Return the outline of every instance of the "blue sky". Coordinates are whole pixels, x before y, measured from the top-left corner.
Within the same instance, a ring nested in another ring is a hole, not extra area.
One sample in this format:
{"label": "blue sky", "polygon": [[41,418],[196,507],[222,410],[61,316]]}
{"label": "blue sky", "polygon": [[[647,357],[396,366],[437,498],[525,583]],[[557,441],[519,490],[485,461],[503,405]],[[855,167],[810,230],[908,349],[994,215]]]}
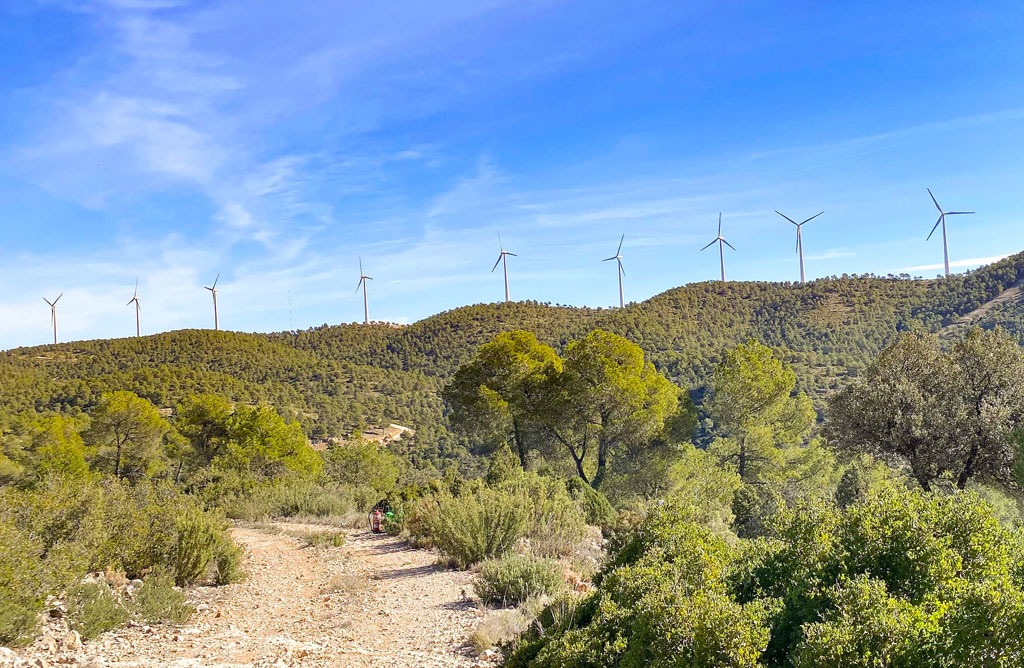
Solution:
{"label": "blue sky", "polygon": [[360,254],[370,275],[370,317],[408,323],[445,309],[502,298],[500,270],[491,275],[499,228],[509,250],[512,298],[606,307],[618,301],[614,263],[602,263],[625,233],[626,300],[642,300],[674,286],[718,277],[717,253],[697,251],[713,237],[721,210],[730,280],[796,280],[793,229],[772,210],[801,218],[826,210],[804,229],[807,277],[869,272],[934,275],[942,269],[941,239],[924,240],[936,216],[924,187],[930,186],[945,207],[979,212],[950,220],[950,255],[957,271],[1024,249],[1020,198],[1024,161],[1024,6],[1017,2],[769,3],[471,1],[362,3],[315,0],[5,0],[0,12],[0,348],[46,342],[50,336],[47,298],[63,292],[59,318],[62,340],[134,334],[134,314],[125,304],[139,275],[143,333],[213,325],[207,286],[219,272],[221,324],[236,330],[280,330],[362,319],[361,297],[354,294]]}

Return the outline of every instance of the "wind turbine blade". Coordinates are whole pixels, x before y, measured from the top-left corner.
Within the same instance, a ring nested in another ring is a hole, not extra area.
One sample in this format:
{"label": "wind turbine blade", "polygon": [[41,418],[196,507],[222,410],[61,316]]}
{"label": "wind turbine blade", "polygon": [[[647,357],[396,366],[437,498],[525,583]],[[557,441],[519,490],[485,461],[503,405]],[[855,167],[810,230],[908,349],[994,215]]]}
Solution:
{"label": "wind turbine blade", "polygon": [[44,297],[44,302],[45,302],[52,307],[53,305],[53,303],[49,301],[49,300]]}
{"label": "wind turbine blade", "polygon": [[500,231],[499,229],[497,233],[499,240],[499,247],[502,252],[503,250],[503,245],[502,240],[500,235]]}
{"label": "wind turbine blade", "polygon": [[934,196],[930,190],[930,188],[926,188],[935,206],[940,213],[942,213],[942,209],[941,208],[938,204]]}
{"label": "wind turbine blade", "polygon": [[126,303],[126,306],[130,306],[135,300],[134,297],[133,299]]}
{"label": "wind turbine blade", "polygon": [[62,292],[54,301],[53,303],[55,306],[62,296]]}
{"label": "wind turbine blade", "polygon": [[720,239],[716,238],[709,243],[704,247],[700,249],[701,251],[705,250],[711,246],[719,240]]}
{"label": "wind turbine blade", "polygon": [[620,255],[623,242],[624,238],[624,234],[621,235],[620,240],[616,253],[616,258]]}
{"label": "wind turbine blade", "polygon": [[504,256],[504,253],[501,253],[492,268],[491,273],[495,272],[494,271],[501,262]]}
{"label": "wind turbine blade", "polygon": [[718,226],[718,237],[721,237],[721,216],[722,218],[721,211],[719,215]]}
{"label": "wind turbine blade", "polygon": [[517,257],[517,254],[507,251],[505,251],[505,254]]}
{"label": "wind turbine blade", "polygon": [[969,214],[973,214],[976,212],[970,211],[953,211],[949,212],[946,212],[945,215],[958,215]]}
{"label": "wind turbine blade", "polygon": [[357,284],[357,286],[353,294],[357,294],[360,288],[361,287],[362,287],[364,281],[362,276]]}
{"label": "wind turbine blade", "polygon": [[361,260],[361,256],[359,257],[359,261],[360,275],[362,276],[364,272],[363,273],[363,268]]}
{"label": "wind turbine blade", "polygon": [[625,271],[622,263],[621,260],[618,260],[618,266],[623,275],[627,275]]}
{"label": "wind turbine blade", "polygon": [[215,289],[218,281],[219,281],[219,273],[218,273],[212,286],[211,290]]}
{"label": "wind turbine blade", "polygon": [[366,276],[361,277],[365,280],[373,280],[373,277],[367,276]]}
{"label": "wind turbine blade", "polygon": [[606,258],[601,261],[609,261],[618,259],[618,256],[614,256],[612,257]]}
{"label": "wind turbine blade", "polygon": [[926,241],[930,240],[931,237],[942,221],[945,214],[940,214],[939,218],[926,239]]}
{"label": "wind turbine blade", "polygon": [[824,210],[813,216],[801,222],[799,225],[803,225],[824,213]]}
{"label": "wind turbine blade", "polygon": [[138,296],[137,295],[138,283],[138,278],[137,278],[135,283],[135,287],[133,293],[133,299]]}
{"label": "wind turbine blade", "polygon": [[729,242],[724,239],[721,240],[721,241],[735,251],[736,250]]}
{"label": "wind turbine blade", "polygon": [[777,210],[775,210],[776,213],[784,218],[788,221],[795,225],[799,225],[797,223],[790,218],[784,214],[783,214]]}

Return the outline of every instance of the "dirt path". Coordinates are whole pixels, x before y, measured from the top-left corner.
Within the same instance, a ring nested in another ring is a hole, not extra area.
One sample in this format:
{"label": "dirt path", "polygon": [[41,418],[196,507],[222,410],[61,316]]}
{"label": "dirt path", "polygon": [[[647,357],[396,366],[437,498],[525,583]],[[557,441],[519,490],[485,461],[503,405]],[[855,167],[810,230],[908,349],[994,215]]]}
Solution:
{"label": "dirt path", "polygon": [[[477,665],[477,659],[464,644],[483,615],[465,594],[472,594],[470,575],[436,567],[433,553],[411,548],[394,538],[361,531],[350,531],[345,545],[339,548],[307,548],[290,536],[251,529],[233,529],[234,536],[249,552],[246,565],[248,580],[221,588],[198,588],[190,594],[198,612],[183,626],[132,627],[105,634],[88,644],[73,657],[78,665],[110,666],[240,666],[453,667]],[[56,657],[36,647],[26,656],[47,658],[52,666]]]}

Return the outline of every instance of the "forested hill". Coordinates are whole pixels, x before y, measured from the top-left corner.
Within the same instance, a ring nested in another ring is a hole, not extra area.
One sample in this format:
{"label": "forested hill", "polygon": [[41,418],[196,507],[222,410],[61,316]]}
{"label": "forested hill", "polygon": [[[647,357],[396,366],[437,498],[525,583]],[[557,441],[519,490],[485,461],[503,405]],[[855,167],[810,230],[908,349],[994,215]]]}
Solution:
{"label": "forested hill", "polygon": [[968,274],[941,280],[913,280],[908,278],[846,277],[817,280],[806,285],[758,282],[699,283],[676,288],[624,309],[580,309],[527,302],[470,306],[441,313],[408,326],[376,325],[326,326],[300,332],[261,334],[184,330],[135,339],[98,340],[11,350],[0,354],[0,416],[31,410],[87,410],[105,390],[130,389],[164,407],[193,392],[214,392],[243,402],[269,401],[300,420],[310,435],[344,434],[361,423],[400,422],[417,428],[414,453],[433,460],[465,452],[445,430],[439,393],[446,379],[481,345],[503,330],[526,329],[557,348],[595,328],[616,332],[639,344],[663,372],[684,387],[698,389],[723,350],[751,336],[779,350],[797,370],[801,387],[819,400],[849,373],[858,373],[900,330],[915,328],[954,337],[966,324],[1001,325],[1019,337],[1024,336],[1024,307],[1013,288],[1024,280],[1023,252]]}

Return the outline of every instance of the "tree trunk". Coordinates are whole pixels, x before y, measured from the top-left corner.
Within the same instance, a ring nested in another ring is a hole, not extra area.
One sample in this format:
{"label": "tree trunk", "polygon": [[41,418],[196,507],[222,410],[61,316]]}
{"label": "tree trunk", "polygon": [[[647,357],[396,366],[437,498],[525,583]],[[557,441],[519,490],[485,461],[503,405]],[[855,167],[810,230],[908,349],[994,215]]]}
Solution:
{"label": "tree trunk", "polygon": [[115,478],[120,477],[121,459],[122,449],[122,445],[120,441],[118,441],[116,447],[116,451],[114,472]]}
{"label": "tree trunk", "polygon": [[601,439],[598,446],[598,456],[597,469],[595,475],[590,484],[596,492],[602,483],[606,473],[608,444]]}
{"label": "tree trunk", "polygon": [[527,454],[524,442],[523,441],[518,421],[513,420],[513,438],[517,453],[523,470],[525,471],[527,467]]}
{"label": "tree trunk", "polygon": [[742,481],[745,478],[747,459],[745,443],[745,437],[740,438],[740,448],[738,456],[738,474]]}

